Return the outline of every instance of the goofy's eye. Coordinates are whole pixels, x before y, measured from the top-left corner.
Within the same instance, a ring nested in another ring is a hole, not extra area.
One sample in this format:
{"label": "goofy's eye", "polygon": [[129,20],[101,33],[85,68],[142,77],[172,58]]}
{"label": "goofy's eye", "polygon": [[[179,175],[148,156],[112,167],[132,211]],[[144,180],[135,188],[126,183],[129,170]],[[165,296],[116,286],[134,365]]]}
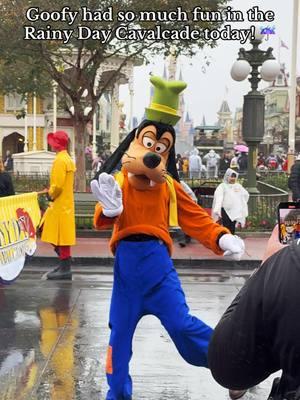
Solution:
{"label": "goofy's eye", "polygon": [[166,151],[167,147],[165,144],[158,142],[155,148],[155,152],[158,153],[162,153]]}
{"label": "goofy's eye", "polygon": [[154,147],[152,146],[156,143],[155,142],[154,140],[150,138],[145,136],[143,139],[143,145],[147,148],[149,148]]}

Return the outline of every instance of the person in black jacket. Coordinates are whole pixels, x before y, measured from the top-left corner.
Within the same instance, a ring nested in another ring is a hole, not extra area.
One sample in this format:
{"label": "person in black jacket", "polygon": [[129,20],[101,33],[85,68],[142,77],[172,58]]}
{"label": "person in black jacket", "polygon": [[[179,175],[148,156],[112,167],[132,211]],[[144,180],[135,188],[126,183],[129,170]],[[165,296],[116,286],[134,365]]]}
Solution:
{"label": "person in black jacket", "polygon": [[11,177],[9,173],[5,172],[4,166],[2,160],[0,160],[0,197],[4,197],[14,195],[15,193]]}
{"label": "person in black jacket", "polygon": [[215,330],[211,339],[208,354],[208,363],[215,380],[224,387],[234,389],[230,391],[230,399],[238,399],[244,396],[247,390],[265,380],[270,375],[282,369],[281,378],[275,379],[271,393],[268,400],[300,400],[300,341],[299,337],[300,327],[299,311],[300,307],[300,240],[296,240],[289,245],[282,245],[278,239],[278,227],[276,227],[269,241],[263,263],[252,275],[240,291],[222,317]]}
{"label": "person in black jacket", "polygon": [[247,153],[244,152],[243,151],[237,161],[238,162],[239,172],[240,175],[246,174],[248,167],[248,157]]}
{"label": "person in black jacket", "polygon": [[225,152],[223,155],[223,156],[220,161],[219,170],[219,176],[221,176],[223,177],[227,169],[230,168],[231,159],[230,154],[231,153]]}
{"label": "person in black jacket", "polygon": [[290,176],[288,180],[288,186],[289,188],[292,192],[292,198],[294,202],[296,202],[300,201],[300,155],[298,155],[293,166],[292,167]]}

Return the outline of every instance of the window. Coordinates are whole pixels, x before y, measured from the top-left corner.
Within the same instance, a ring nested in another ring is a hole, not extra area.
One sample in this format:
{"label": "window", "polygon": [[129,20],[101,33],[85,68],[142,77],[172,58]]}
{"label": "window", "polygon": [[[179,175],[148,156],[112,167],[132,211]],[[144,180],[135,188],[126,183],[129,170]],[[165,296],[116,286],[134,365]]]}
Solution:
{"label": "window", "polygon": [[10,93],[5,96],[5,105],[6,111],[14,111],[19,110],[25,107],[25,101],[23,100],[22,99],[21,95],[14,93]]}

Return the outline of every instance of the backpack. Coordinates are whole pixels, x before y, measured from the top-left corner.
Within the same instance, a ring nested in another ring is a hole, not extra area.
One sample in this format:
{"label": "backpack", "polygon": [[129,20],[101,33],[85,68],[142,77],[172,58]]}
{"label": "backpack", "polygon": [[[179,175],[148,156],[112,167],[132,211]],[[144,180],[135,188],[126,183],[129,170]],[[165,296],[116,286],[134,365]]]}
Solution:
{"label": "backpack", "polygon": [[230,164],[230,168],[233,169],[238,169],[239,166],[237,161],[237,157],[235,155],[231,160]]}

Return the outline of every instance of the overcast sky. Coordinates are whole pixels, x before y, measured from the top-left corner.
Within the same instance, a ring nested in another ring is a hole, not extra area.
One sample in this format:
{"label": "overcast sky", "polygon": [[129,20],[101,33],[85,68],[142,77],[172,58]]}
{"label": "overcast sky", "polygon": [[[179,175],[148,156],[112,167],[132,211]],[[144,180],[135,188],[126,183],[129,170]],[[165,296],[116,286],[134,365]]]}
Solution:
{"label": "overcast sky", "polygon": [[[188,85],[184,93],[186,103],[186,107],[194,121],[195,125],[200,124],[204,114],[207,124],[214,124],[217,120],[217,113],[224,98],[226,98],[232,112],[243,104],[243,97],[250,89],[250,83],[246,80],[242,82],[235,82],[230,75],[231,66],[237,57],[239,48],[244,47],[248,49],[249,45],[242,45],[237,41],[224,41],[220,40],[217,48],[211,49],[207,47],[200,51],[196,57],[190,59],[179,57],[177,71],[182,70],[183,78]],[[244,12],[254,6],[259,6],[263,11],[271,10],[275,11],[275,22],[257,25],[274,25],[276,34],[269,36],[269,40],[263,42],[261,48],[266,49],[270,46],[274,48],[273,55],[278,58],[280,39],[290,48],[280,48],[280,61],[285,63],[288,71],[290,70],[292,32],[292,22],[293,0],[259,0],[255,1],[245,0],[241,1],[233,0],[229,5],[235,9],[239,9]],[[144,114],[144,108],[148,106],[150,89],[149,72],[159,75],[163,75],[164,59],[157,57],[151,65],[134,68],[134,114],[140,120]],[[129,116],[129,100],[128,89],[125,84],[120,90],[120,100],[125,103],[124,110]],[[246,22],[232,24],[232,28],[248,28],[252,23]],[[209,66],[204,65],[207,58],[212,62]],[[298,74],[300,74],[299,68],[300,64],[298,55]],[[261,83],[260,88],[264,87],[268,83]]]}

